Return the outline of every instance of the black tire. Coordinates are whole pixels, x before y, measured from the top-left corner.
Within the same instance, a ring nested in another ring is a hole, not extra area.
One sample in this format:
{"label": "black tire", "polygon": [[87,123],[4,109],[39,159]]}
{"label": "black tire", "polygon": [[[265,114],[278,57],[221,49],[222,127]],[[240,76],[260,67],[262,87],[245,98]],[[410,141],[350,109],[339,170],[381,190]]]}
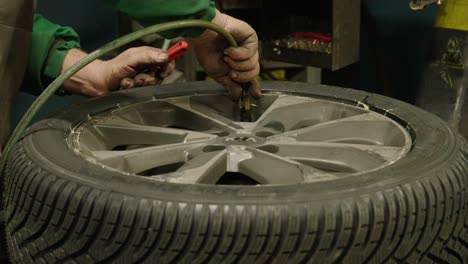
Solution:
{"label": "black tire", "polygon": [[88,263],[101,262],[124,263],[229,263],[233,262],[252,263],[468,263],[468,219],[467,215],[468,149],[466,141],[448,128],[445,123],[433,115],[411,105],[383,96],[342,88],[283,82],[263,82],[264,92],[281,92],[342,100],[354,104],[363,100],[375,110],[391,116],[409,129],[415,141],[413,148],[406,157],[385,168],[354,177],[344,177],[337,180],[292,186],[249,187],[235,186],[186,185],[157,182],[105,170],[78,157],[68,148],[64,138],[71,126],[85,119],[88,113],[98,113],[115,106],[148,99],[152,96],[167,97],[200,93],[222,93],[224,89],[212,82],[197,82],[193,83],[169,85],[165,89],[150,87],[116,93],[72,106],[51,118],[34,125],[16,146],[7,166],[6,175],[6,198],[7,238],[12,261],[19,263]]}

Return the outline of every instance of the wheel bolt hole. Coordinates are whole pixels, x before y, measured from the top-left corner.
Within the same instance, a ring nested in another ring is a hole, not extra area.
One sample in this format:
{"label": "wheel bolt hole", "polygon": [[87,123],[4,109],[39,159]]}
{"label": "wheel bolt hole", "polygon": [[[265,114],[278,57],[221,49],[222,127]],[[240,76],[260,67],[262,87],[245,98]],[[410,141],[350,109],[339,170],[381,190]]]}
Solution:
{"label": "wheel bolt hole", "polygon": [[209,145],[205,146],[202,150],[204,152],[209,152],[220,151],[226,149],[226,146],[222,145]]}
{"label": "wheel bolt hole", "polygon": [[264,138],[274,135],[274,133],[267,131],[258,131],[260,132],[256,132],[255,136],[256,134],[256,136]]}

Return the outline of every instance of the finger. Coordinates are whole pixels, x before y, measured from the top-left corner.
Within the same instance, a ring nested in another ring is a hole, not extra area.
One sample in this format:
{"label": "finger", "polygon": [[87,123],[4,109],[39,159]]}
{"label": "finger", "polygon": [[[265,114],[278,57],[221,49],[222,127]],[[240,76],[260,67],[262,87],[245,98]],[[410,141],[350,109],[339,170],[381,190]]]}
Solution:
{"label": "finger", "polygon": [[251,71],[255,69],[255,68],[259,63],[259,56],[257,52],[255,55],[246,60],[242,61],[236,61],[227,56],[224,57],[224,60],[233,70],[245,72],[246,71]]}
{"label": "finger", "polygon": [[168,55],[160,49],[146,46],[141,46],[143,47],[131,48],[127,50],[121,54],[121,58],[124,59],[126,64],[132,67],[139,67],[149,65],[158,65],[166,63],[168,59]]}
{"label": "finger", "polygon": [[248,43],[248,44],[236,48],[232,47],[229,47],[224,50],[224,54],[228,56],[233,60],[239,61],[246,60],[252,57],[257,53],[258,53],[258,43]]}
{"label": "finger", "polygon": [[170,61],[163,69],[162,73],[160,75],[161,78],[163,79],[169,76],[174,71],[175,67],[175,61]]}
{"label": "finger", "polygon": [[254,79],[250,82],[249,87],[249,93],[250,93],[252,97],[257,98],[261,97],[261,89],[259,81],[256,79]]}
{"label": "finger", "polygon": [[158,81],[154,76],[147,74],[141,73],[143,74],[138,74],[134,79],[135,87],[139,87],[143,86],[150,85],[158,83]]}
{"label": "finger", "polygon": [[129,78],[125,78],[121,80],[120,85],[120,89],[129,89],[134,87],[134,83],[133,79]]}
{"label": "finger", "polygon": [[144,86],[155,85],[160,83],[162,81],[154,76],[150,75],[146,75],[144,78],[140,78],[142,79],[142,84],[138,87]]}
{"label": "finger", "polygon": [[260,67],[258,63],[255,68],[253,70],[245,72],[235,71],[231,71],[230,73],[230,77],[231,77],[233,81],[240,82],[248,82],[256,78],[258,75],[260,71]]}
{"label": "finger", "polygon": [[229,76],[225,76],[216,79],[224,88],[229,94],[232,99],[238,99],[241,95],[241,85],[233,81],[232,80]]}

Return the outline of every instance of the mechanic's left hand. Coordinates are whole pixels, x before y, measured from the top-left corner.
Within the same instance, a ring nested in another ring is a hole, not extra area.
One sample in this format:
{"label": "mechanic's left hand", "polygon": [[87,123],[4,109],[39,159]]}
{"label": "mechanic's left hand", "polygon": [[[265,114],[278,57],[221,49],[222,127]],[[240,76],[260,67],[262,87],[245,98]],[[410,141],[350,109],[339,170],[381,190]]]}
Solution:
{"label": "mechanic's left hand", "polygon": [[[146,46],[128,49],[111,60],[105,61],[97,60],[92,62],[77,73],[64,83],[64,89],[72,93],[91,97],[108,94],[112,91],[120,88],[124,89],[160,83],[162,80],[157,78],[153,75],[139,73],[153,65],[159,65],[163,70],[160,76],[163,78],[171,74],[175,67],[175,61],[168,62],[168,57],[166,53],[160,49]],[[62,73],[80,59],[87,55],[83,51],[76,49],[71,49],[64,60],[61,72]]]}

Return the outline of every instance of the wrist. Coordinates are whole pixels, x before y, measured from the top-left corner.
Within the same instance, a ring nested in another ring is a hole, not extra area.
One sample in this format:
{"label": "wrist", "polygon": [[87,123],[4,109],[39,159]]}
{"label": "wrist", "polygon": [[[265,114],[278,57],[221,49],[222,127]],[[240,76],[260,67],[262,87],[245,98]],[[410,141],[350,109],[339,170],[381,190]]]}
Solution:
{"label": "wrist", "polygon": [[[206,29],[200,36],[191,38],[187,38],[191,43],[195,44],[195,45],[199,43],[203,45],[203,42],[207,39],[211,39],[216,36],[218,35],[218,33],[210,29]],[[213,23],[218,25],[223,28],[225,28],[227,24],[227,20],[229,19],[229,16],[223,13],[216,9],[215,11],[215,15],[211,21]]]}
{"label": "wrist", "polygon": [[228,18],[229,20],[229,16],[225,14],[220,12],[220,11],[216,9],[215,11],[215,15],[212,20],[211,22],[216,24],[222,27],[222,28],[226,28],[225,27],[227,23]]}
{"label": "wrist", "polygon": [[[109,76],[104,72],[106,68],[103,61],[99,60],[95,60],[86,66],[81,69],[65,82],[63,86],[65,90],[69,92],[74,94],[78,94],[86,96],[96,96],[100,95],[105,94],[108,86],[108,79],[103,77]],[[66,71],[76,63],[87,55],[86,53],[78,49],[72,49],[65,55],[63,63],[59,73],[63,73]]]}
{"label": "wrist", "polygon": [[[64,60],[69,50],[75,48],[81,47],[78,41],[72,40],[66,41],[62,39],[58,39],[52,46],[49,50],[46,60],[42,68],[40,78],[40,82],[43,87],[47,86],[55,79],[61,74],[61,68]],[[56,94],[61,95],[65,95],[70,94],[63,89],[56,90]]]}
{"label": "wrist", "polygon": [[56,41],[54,45],[50,49],[47,58],[46,62],[43,69],[43,75],[46,77],[55,79],[57,77],[62,73],[63,64],[70,50],[79,50],[80,46],[79,42],[75,41],[66,41],[61,39]]}

